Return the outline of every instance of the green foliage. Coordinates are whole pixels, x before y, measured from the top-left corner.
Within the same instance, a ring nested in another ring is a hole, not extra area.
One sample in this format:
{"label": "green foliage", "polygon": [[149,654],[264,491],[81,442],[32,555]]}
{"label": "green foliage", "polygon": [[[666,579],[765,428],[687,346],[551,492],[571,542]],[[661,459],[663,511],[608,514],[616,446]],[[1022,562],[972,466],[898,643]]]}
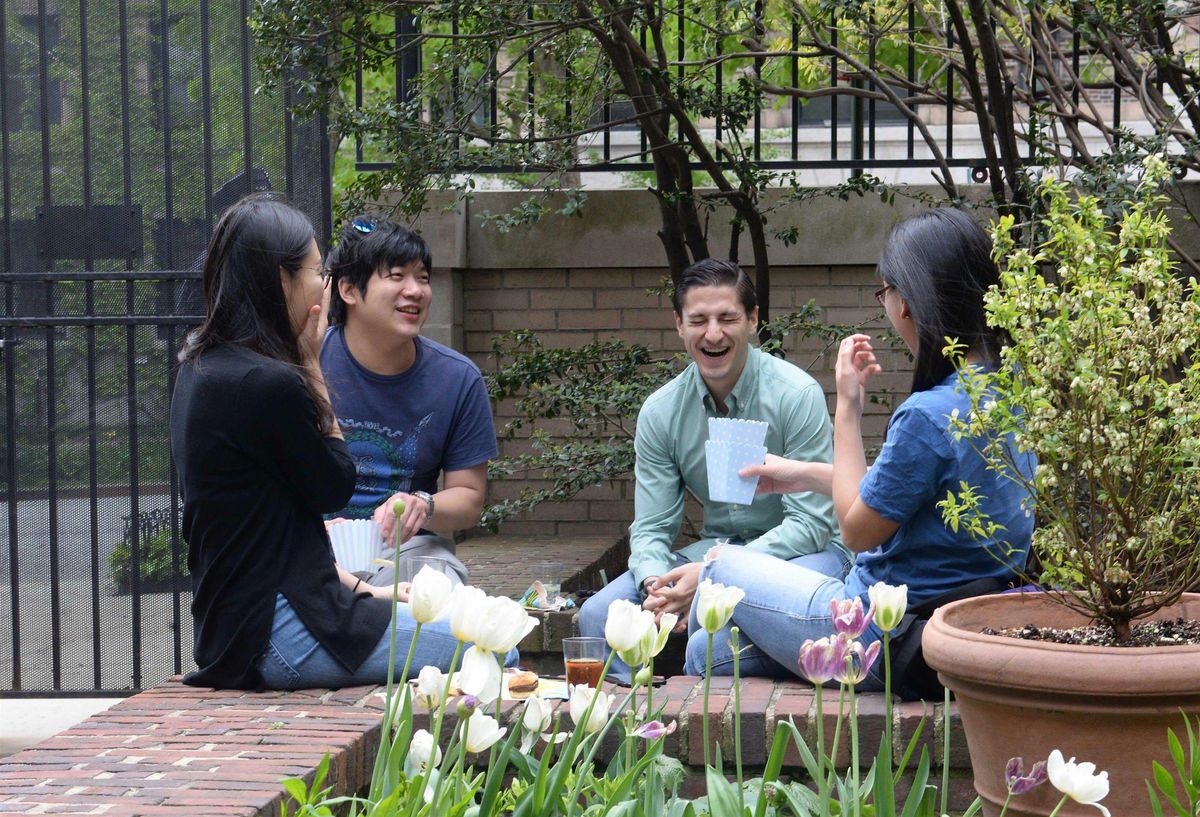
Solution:
{"label": "green foliage", "polygon": [[[653,353],[647,346],[615,340],[594,342],[577,349],[547,349],[532,331],[518,330],[495,339],[492,346],[502,367],[487,379],[492,400],[514,400],[518,415],[501,429],[500,439],[515,439],[527,434],[532,452],[492,461],[489,471],[494,478],[541,476],[551,483],[546,488],[526,487],[519,499],[503,501],[486,507],[480,524],[493,530],[506,519],[546,501],[568,501],[585,488],[614,480],[632,471],[634,422],[644,400],[683,368],[679,357]],[[548,420],[560,434],[547,430]]]}
{"label": "green foliage", "polygon": [[[517,415],[499,432],[501,440],[528,439],[531,451],[493,461],[488,468],[490,478],[540,479],[548,485],[525,487],[520,497],[488,505],[483,514],[480,525],[495,531],[504,521],[545,501],[566,502],[586,488],[622,478],[631,472],[635,461],[633,443],[636,417],[646,398],[680,372],[688,361],[684,355],[656,352],[643,345],[616,340],[597,341],[575,349],[546,348],[532,331],[517,330],[494,339],[493,350],[501,364],[496,373],[488,376],[489,395],[496,401],[513,400]],[[828,345],[853,331],[853,327],[825,323],[816,304],[811,301],[795,312],[781,315],[764,325],[764,351],[782,355],[786,339],[818,339]]]}
{"label": "green foliage", "polygon": [[[328,762],[322,763],[311,786],[294,779],[283,781],[299,817],[347,814],[351,817],[416,817],[431,815],[474,817],[820,817],[935,817],[937,792],[928,748],[920,745],[924,724],[922,720],[908,741],[899,766],[893,769],[890,731],[885,731],[869,770],[862,778],[855,762],[841,774],[836,767],[838,734],[848,730],[852,759],[859,756],[856,699],[852,686],[841,687],[833,745],[827,749],[819,734],[815,748],[792,720],[777,722],[762,776],[746,781],[742,776],[740,732],[735,730],[731,754],[737,777],[727,780],[720,746],[713,764],[704,766],[707,795],[691,800],[678,795],[685,771],[680,761],[665,755],[665,737],[674,729],[660,722],[665,704],[655,698],[653,688],[636,683],[617,700],[615,695],[577,695],[547,724],[548,703],[539,702],[510,719],[507,738],[486,748],[487,765],[476,770],[467,751],[463,725],[471,704],[445,699],[428,714],[433,735],[449,735],[444,752],[436,752],[428,741],[416,752],[415,738],[430,739],[430,732],[413,732],[414,697],[404,683],[388,690],[381,741],[370,785],[365,796],[334,797],[327,782]],[[803,776],[781,779],[785,757],[793,752],[801,758]],[[599,749],[608,743],[617,747],[607,764],[597,763]],[[445,731],[440,727],[451,706],[458,711],[458,722]],[[463,647],[461,642],[444,680],[446,693]],[[596,705],[601,705],[608,718],[587,728]],[[413,655],[412,644],[400,678],[408,677]],[[654,726],[656,737],[639,737],[639,729]],[[639,669],[652,677],[652,654]],[[735,693],[733,719],[739,723],[740,703]],[[291,803],[283,805],[283,817],[292,816]],[[735,663],[734,690],[741,683]],[[569,731],[565,711],[577,727]],[[816,689],[818,711],[822,689]],[[977,812],[978,802],[966,814]]]}
{"label": "green foliage", "polygon": [[1174,774],[1158,761],[1153,761],[1154,787],[1147,780],[1147,788],[1154,817],[1163,817],[1163,799],[1171,807],[1176,817],[1196,817],[1200,812],[1200,717],[1196,717],[1195,728],[1189,715],[1183,712],[1187,741],[1186,753],[1183,745],[1174,729],[1168,729],[1168,746],[1174,768]]}
{"label": "green foliage", "polygon": [[[1113,626],[1120,637],[1128,637],[1130,622],[1170,604],[1200,580],[1200,550],[1196,546],[1200,506],[1200,365],[1193,358],[1200,345],[1200,292],[1194,279],[1180,280],[1166,242],[1170,231],[1159,192],[1169,173],[1164,162],[1150,156],[1135,194],[1115,217],[1106,214],[1094,196],[1074,196],[1066,184],[1048,179],[1041,189],[1048,203],[1042,242],[1030,250],[1014,245],[1012,217],[1003,217],[995,230],[995,256],[1002,269],[1002,287],[985,295],[989,322],[1012,336],[1000,369],[990,373],[960,364],[959,371],[973,407],[969,415],[950,418],[955,433],[984,441],[980,451],[991,467],[1031,490],[1038,523],[1032,546],[1043,567],[1042,582],[1063,591],[1058,598],[1071,607]],[[968,489],[942,505],[947,521],[975,532],[985,525]],[[1039,460],[1031,481],[1018,472],[1006,435]],[[961,361],[961,347],[951,343],[946,353]]]}
{"label": "green foliage", "polygon": [[[169,588],[174,581],[175,573],[171,531],[168,527],[139,540],[139,549],[141,586],[143,590]],[[126,537],[114,547],[108,558],[111,575],[115,587],[122,592],[130,592],[133,584],[133,546],[130,538]],[[179,575],[185,584],[190,574],[186,562],[186,551],[179,555]]]}

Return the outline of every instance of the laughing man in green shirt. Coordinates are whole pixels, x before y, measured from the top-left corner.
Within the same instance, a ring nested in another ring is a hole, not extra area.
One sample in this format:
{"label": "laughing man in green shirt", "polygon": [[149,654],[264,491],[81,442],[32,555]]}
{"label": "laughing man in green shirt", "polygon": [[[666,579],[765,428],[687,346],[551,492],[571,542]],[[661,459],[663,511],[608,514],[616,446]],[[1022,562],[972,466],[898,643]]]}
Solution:
{"label": "laughing man in green shirt", "polygon": [[[649,397],[640,411],[635,434],[636,466],[635,518],[631,526],[629,570],[587,601],[580,611],[579,625],[584,636],[603,636],[609,604],[625,598],[659,614],[674,613],[679,616],[678,630],[685,630],[704,555],[719,539],[796,562],[832,576],[844,577],[850,562],[840,542],[831,498],[820,494],[758,495],[749,506],[709,500],[705,450],[710,416],[766,421],[768,428],[765,444],[770,453],[801,461],[832,462],[832,428],[823,389],[804,370],[750,346],[756,334],[758,314],[755,290],[747,275],[733,262],[707,259],[684,270],[673,297],[677,331],[693,361],[683,372]],[[703,504],[702,538],[672,553],[682,520],[686,491],[691,493]],[[614,656],[611,675],[626,683],[630,678],[630,669]]]}

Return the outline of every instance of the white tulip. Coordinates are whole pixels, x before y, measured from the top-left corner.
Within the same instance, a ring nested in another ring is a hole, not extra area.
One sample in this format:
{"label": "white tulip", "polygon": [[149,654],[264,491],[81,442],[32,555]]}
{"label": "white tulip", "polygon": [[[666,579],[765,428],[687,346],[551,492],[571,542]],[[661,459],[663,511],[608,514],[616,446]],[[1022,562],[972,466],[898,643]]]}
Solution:
{"label": "white tulip", "polygon": [[1056,749],[1049,754],[1046,769],[1050,783],[1063,794],[1080,804],[1091,805],[1100,810],[1105,817],[1110,817],[1110,811],[1098,802],[1109,794],[1109,783],[1107,770],[1097,773],[1095,764],[1088,762],[1076,763],[1074,757],[1065,761],[1060,750]]}
{"label": "white tulip", "polygon": [[481,649],[505,655],[511,650],[538,624],[538,620],[528,614],[526,610],[515,600],[504,597],[487,597],[481,608],[481,619],[476,622],[474,643]]}
{"label": "white tulip", "polygon": [[728,622],[732,615],[734,607],[744,598],[745,593],[741,588],[714,583],[708,578],[699,584],[697,592],[696,609],[699,622],[708,633],[713,634],[722,629]]}
{"label": "white tulip", "polygon": [[[580,684],[572,687],[569,702],[569,713],[576,726],[583,729],[588,734],[598,732],[608,722],[609,712],[615,699],[614,695],[604,693],[599,689],[594,690],[586,685]],[[594,696],[598,696],[590,716],[585,723],[581,723]]]}
{"label": "white tulip", "polygon": [[413,579],[409,597],[409,604],[412,617],[421,624],[427,624],[440,619],[449,612],[449,605],[454,586],[450,578],[441,572],[425,564]]}
{"label": "white tulip", "polygon": [[412,734],[405,762],[410,777],[418,771],[424,771],[430,764],[431,757],[433,758],[432,765],[437,766],[441,761],[442,756],[440,749],[436,744],[431,733],[424,729],[420,729]]}
{"label": "white tulip", "polygon": [[650,620],[650,625],[643,634],[641,639],[635,647],[619,653],[622,660],[632,667],[647,665],[650,661],[662,651],[672,630],[678,621],[678,615],[669,613],[662,614],[656,627],[653,621],[653,614],[648,611],[643,611],[648,613]]}
{"label": "white tulip", "polygon": [[881,582],[877,582],[869,588],[868,593],[871,606],[874,610],[874,623],[882,632],[889,633],[899,626],[905,614],[907,607],[907,585],[893,586]]}
{"label": "white tulip", "polygon": [[433,666],[426,666],[420,671],[416,682],[415,701],[427,709],[432,710],[438,706],[445,688],[446,675]]}
{"label": "white tulip", "polygon": [[471,753],[477,753],[485,751],[502,738],[507,731],[506,727],[501,729],[496,719],[483,713],[482,709],[476,709],[467,720],[464,741],[467,751]]}
{"label": "white tulip", "polygon": [[626,599],[617,599],[609,605],[605,626],[605,637],[611,649],[619,653],[629,650],[638,645],[645,633],[654,627],[654,613]]}
{"label": "white tulip", "polygon": [[552,737],[548,733],[553,721],[553,706],[535,693],[527,699],[522,715],[521,723],[525,733],[522,738],[521,748],[522,752],[528,752],[536,742],[539,736],[548,740]]}
{"label": "white tulip", "polygon": [[487,704],[494,702],[501,695],[501,668],[495,655],[472,645],[464,654],[460,671],[456,675],[456,685],[462,693],[474,696],[480,703]]}
{"label": "white tulip", "polygon": [[522,716],[522,725],[527,732],[546,732],[551,726],[553,714],[553,706],[538,695],[534,694],[527,699]]}
{"label": "white tulip", "polygon": [[486,615],[485,608],[488,596],[481,589],[466,585],[458,585],[452,592],[450,602],[450,630],[457,640],[465,642],[475,642],[480,624]]}

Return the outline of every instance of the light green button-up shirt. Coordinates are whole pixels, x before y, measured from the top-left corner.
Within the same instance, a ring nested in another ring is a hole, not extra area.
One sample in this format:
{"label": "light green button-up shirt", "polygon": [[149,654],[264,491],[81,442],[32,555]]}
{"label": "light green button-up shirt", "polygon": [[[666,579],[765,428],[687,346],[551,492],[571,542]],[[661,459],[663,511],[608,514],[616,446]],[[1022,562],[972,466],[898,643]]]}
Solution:
{"label": "light green button-up shirt", "polygon": [[682,522],[686,487],[704,504],[702,538],[738,538],[746,541],[748,547],[785,559],[821,551],[839,535],[831,497],[814,493],[758,496],[747,506],[709,500],[705,451],[709,418],[722,416],[764,421],[769,425],[765,445],[770,453],[797,460],[832,462],[832,427],[823,390],[813,378],[796,366],[751,348],[742,375],[725,401],[729,413],[721,415],[694,363],[648,398],[639,414],[635,436],[636,466],[635,518],[630,530],[630,567],[639,589],[646,578],[660,575],[670,569],[670,552]]}

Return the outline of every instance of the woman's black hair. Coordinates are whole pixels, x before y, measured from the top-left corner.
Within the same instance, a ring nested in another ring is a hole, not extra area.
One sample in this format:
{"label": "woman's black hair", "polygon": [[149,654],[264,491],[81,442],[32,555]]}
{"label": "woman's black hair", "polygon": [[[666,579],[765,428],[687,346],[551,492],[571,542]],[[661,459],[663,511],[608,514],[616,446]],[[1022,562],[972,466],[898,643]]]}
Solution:
{"label": "woman's black hair", "polygon": [[878,265],[878,273],[908,304],[918,335],[912,392],[924,391],[940,383],[954,371],[954,362],[943,354],[947,337],[956,339],[987,365],[999,365],[1002,346],[1007,342],[1007,336],[987,324],[983,301],[984,292],[999,282],[998,270],[991,256],[991,241],[979,225],[964,212],[950,208],[939,208],[923,212],[899,222],[890,232]]}
{"label": "woman's black hair", "polygon": [[342,230],[337,244],[329,254],[327,262],[331,277],[330,325],[345,325],[348,310],[338,288],[338,282],[343,279],[348,280],[362,295],[366,294],[371,278],[379,272],[406,266],[416,261],[422,262],[427,272],[432,272],[432,258],[428,245],[422,237],[408,228],[390,221],[366,216],[359,216],[346,224]]}
{"label": "woman's black hair", "polygon": [[326,431],[332,424],[333,414],[328,402],[313,389],[303,365],[280,276],[281,268],[293,276],[298,273],[310,251],[315,234],[310,219],[275,193],[254,193],[242,199],[224,212],[216,226],[204,259],[203,283],[207,312],[206,320],[188,335],[179,356],[181,362],[193,361],[205,352],[226,344],[234,344],[294,367],[304,378],[318,410],[319,427]]}
{"label": "woman's black hair", "polygon": [[746,273],[733,261],[710,258],[706,258],[684,269],[672,294],[672,301],[675,313],[682,317],[682,308],[687,292],[696,287],[719,286],[731,286],[735,288],[747,316],[757,307],[757,297],[754,285]]}

